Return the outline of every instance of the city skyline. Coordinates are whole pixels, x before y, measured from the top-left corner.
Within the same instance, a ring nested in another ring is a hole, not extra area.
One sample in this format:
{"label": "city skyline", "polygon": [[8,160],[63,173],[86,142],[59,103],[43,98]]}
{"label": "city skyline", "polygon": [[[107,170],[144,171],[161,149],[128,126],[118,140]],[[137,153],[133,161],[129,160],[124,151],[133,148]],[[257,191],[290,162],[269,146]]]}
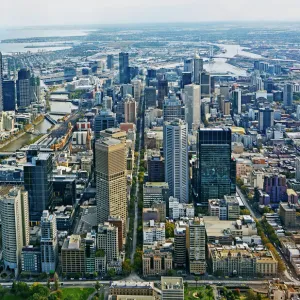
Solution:
{"label": "city skyline", "polygon": [[[50,25],[110,24],[133,23],[188,22],[240,21],[300,21],[300,18],[297,12],[300,7],[300,3],[296,0],[288,0],[283,2],[279,0],[272,1],[246,1],[230,0],[225,2],[218,0],[211,4],[202,0],[200,1],[191,0],[185,1],[180,0],[166,1],[163,4],[157,0],[141,4],[136,0],[132,0],[125,2],[119,0],[115,0],[104,3],[100,3],[94,0],[90,1],[88,6],[72,6],[72,2],[68,0],[62,1],[55,0],[48,5],[35,0],[31,0],[31,10],[26,14],[23,13],[29,3],[18,0],[2,2],[2,8],[6,13],[2,15],[0,22],[0,27]],[[99,14],[99,11],[108,11],[111,10],[111,14]],[[213,9],[218,6],[218,11]],[[286,9],[293,6],[293,9]],[[268,14],[264,13],[268,10]],[[239,12],[243,10],[242,14]]]}

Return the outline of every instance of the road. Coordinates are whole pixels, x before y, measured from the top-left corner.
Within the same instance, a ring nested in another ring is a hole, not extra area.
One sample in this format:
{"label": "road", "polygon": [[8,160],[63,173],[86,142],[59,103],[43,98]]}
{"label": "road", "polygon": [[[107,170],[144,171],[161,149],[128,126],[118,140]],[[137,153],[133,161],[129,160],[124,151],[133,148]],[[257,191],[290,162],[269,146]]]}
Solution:
{"label": "road", "polygon": [[[142,145],[143,130],[143,126],[144,116],[140,115],[140,117],[138,131],[139,137],[138,135],[139,140],[138,149],[135,150],[138,152],[137,165],[136,173],[135,175],[137,184],[135,194],[135,205],[134,207],[135,213],[134,212],[135,217],[134,222],[133,237],[132,243],[131,262],[132,266],[134,263],[134,255],[136,251],[137,237],[138,214],[138,193],[140,185],[138,178],[138,172],[140,164],[140,153]],[[142,96],[140,100],[139,106],[139,110],[143,112],[144,102],[144,97]]]}
{"label": "road", "polygon": [[245,206],[250,212],[252,217],[254,217],[258,219],[262,218],[261,217],[261,216],[258,212],[254,211],[250,205],[249,205],[248,201],[244,195],[241,191],[239,187],[237,185],[236,190],[237,192]]}

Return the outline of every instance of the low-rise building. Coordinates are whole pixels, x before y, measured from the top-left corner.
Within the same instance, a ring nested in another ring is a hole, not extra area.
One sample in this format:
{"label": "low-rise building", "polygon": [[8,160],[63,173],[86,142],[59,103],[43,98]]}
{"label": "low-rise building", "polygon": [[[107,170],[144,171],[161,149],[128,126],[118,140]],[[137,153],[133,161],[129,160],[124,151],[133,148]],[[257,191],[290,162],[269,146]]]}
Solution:
{"label": "low-rise building", "polygon": [[151,207],[153,203],[162,201],[167,202],[169,198],[169,188],[168,183],[164,182],[148,182],[144,184],[143,191],[143,204],[145,208],[149,208]]}
{"label": "low-rise building", "polygon": [[146,245],[153,245],[155,241],[161,244],[163,244],[165,241],[165,223],[157,223],[153,220],[148,221],[150,222],[144,222],[143,225],[143,244]]}

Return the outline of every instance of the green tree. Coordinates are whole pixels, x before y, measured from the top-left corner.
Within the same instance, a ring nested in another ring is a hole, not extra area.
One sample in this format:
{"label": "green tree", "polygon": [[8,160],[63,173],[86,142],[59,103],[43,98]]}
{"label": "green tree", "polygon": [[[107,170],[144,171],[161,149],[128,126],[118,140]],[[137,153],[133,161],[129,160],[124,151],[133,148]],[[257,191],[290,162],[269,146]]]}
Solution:
{"label": "green tree", "polygon": [[122,271],[125,276],[129,275],[131,273],[132,269],[130,261],[130,259],[126,259],[122,264]]}
{"label": "green tree", "polygon": [[248,300],[257,300],[257,296],[255,292],[254,294],[254,291],[250,289],[246,292],[245,297],[245,299]]}
{"label": "green tree", "polygon": [[109,278],[113,278],[116,274],[116,273],[115,269],[109,269],[107,273],[107,274]]}
{"label": "green tree", "polygon": [[247,209],[241,209],[240,212],[241,215],[251,215],[250,211]]}
{"label": "green tree", "polygon": [[37,294],[43,297],[48,297],[50,292],[48,288],[47,287],[42,285],[38,283],[34,283],[31,287],[30,290],[32,294],[32,295]]}
{"label": "green tree", "polygon": [[197,276],[195,276],[194,279],[196,283],[196,289],[198,286],[198,281],[201,279]]}
{"label": "green tree", "polygon": [[167,222],[165,226],[166,238],[170,238],[175,236],[174,235],[175,223],[171,222]]}
{"label": "green tree", "polygon": [[101,283],[100,285],[99,281],[96,281],[95,286],[94,287],[97,292],[98,293],[101,287]]}

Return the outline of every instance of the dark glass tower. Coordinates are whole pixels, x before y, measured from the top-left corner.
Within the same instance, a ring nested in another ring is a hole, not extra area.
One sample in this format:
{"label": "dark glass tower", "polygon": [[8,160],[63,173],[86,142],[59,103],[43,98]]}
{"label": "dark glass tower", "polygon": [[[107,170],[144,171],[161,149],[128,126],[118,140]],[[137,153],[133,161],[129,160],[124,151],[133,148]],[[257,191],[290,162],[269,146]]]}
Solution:
{"label": "dark glass tower", "polygon": [[41,218],[43,210],[46,210],[52,204],[53,194],[53,186],[52,173],[53,169],[52,154],[48,153],[39,153],[37,157],[32,157],[31,162],[24,165],[24,188],[28,191],[29,209],[29,214],[30,222],[39,222]]}
{"label": "dark glass tower", "polygon": [[114,69],[114,56],[112,55],[108,55],[107,58],[107,68],[111,70],[112,69]]}
{"label": "dark glass tower", "polygon": [[3,69],[2,58],[2,54],[0,51],[0,111],[4,110],[3,109]]}
{"label": "dark glass tower", "polygon": [[158,108],[162,109],[163,105],[163,102],[165,97],[168,96],[168,80],[166,79],[162,79],[158,81]]}
{"label": "dark glass tower", "polygon": [[220,199],[235,192],[236,175],[235,162],[231,158],[231,130],[227,128],[213,128],[205,129],[201,128],[198,132],[198,143],[197,147],[198,157],[198,173],[197,178],[199,203],[207,203],[209,199]]}
{"label": "dark glass tower", "polygon": [[129,54],[127,53],[122,52],[120,53],[119,54],[119,68],[120,80],[120,84],[125,84],[130,83],[130,76],[129,59]]}
{"label": "dark glass tower", "polygon": [[31,76],[30,75],[30,71],[27,69],[22,69],[18,72],[17,89],[17,103],[19,107],[26,107],[30,105],[31,101],[31,95],[30,80]]}
{"label": "dark glass tower", "polygon": [[15,101],[16,95],[15,82],[12,80],[4,80],[3,83],[3,110],[6,111],[14,111],[15,109]]}

